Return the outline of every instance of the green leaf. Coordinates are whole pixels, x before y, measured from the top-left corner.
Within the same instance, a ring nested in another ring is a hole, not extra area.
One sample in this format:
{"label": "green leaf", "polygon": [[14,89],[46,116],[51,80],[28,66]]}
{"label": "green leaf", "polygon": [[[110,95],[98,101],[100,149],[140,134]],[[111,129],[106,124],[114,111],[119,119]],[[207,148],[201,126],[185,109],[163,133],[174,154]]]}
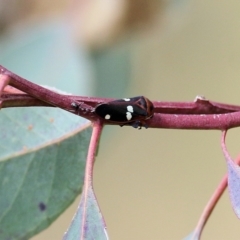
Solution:
{"label": "green leaf", "polygon": [[184,240],[199,240],[200,238],[199,231],[195,231],[193,232],[183,239]]}
{"label": "green leaf", "polygon": [[80,203],[77,211],[68,230],[65,235],[63,239],[64,240],[71,240],[80,239],[89,240],[93,239],[102,240],[109,240],[108,235],[106,230],[106,226],[95,196],[92,186],[86,190],[88,191],[82,194]]}
{"label": "green leaf", "polygon": [[0,240],[12,239],[28,239],[51,224],[72,202],[81,191],[84,177],[85,162],[91,133],[90,123],[84,119],[59,109],[51,108],[15,108],[1,110],[0,121],[0,229]]}

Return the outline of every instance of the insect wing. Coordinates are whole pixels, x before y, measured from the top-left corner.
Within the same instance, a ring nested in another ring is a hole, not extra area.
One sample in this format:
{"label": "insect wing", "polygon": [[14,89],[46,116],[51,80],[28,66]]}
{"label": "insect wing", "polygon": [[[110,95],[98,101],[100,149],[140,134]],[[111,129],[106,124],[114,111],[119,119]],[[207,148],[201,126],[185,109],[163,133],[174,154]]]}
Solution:
{"label": "insect wing", "polygon": [[96,107],[95,111],[98,115],[106,120],[114,122],[124,123],[136,121],[145,120],[153,116],[153,106],[151,102],[146,98],[142,96],[138,96],[138,97],[119,99],[120,100],[115,100],[105,104],[101,104]]}
{"label": "insect wing", "polygon": [[147,116],[148,112],[147,111],[147,102],[145,97],[141,96],[136,96],[138,97],[135,97],[127,99],[123,99],[112,101],[114,102],[118,102],[119,104],[123,104],[127,106],[132,106],[133,108],[133,114],[132,112],[133,117],[142,116]]}
{"label": "insect wing", "polygon": [[119,122],[125,122],[127,121],[126,116],[126,105],[123,106],[122,104],[120,105],[113,104],[111,101],[110,103],[106,104],[102,104],[98,106],[95,110],[96,113],[103,118],[110,121]]}

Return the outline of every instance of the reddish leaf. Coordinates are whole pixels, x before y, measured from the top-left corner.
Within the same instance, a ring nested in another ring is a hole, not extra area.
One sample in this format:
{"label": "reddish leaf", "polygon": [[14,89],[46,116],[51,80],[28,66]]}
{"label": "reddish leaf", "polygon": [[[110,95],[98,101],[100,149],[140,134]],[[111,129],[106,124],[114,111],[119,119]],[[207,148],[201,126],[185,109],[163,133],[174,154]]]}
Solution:
{"label": "reddish leaf", "polygon": [[240,217],[240,167],[233,161],[226,148],[225,141],[226,131],[224,131],[222,137],[222,142],[221,144],[224,155],[226,160],[228,171],[228,188],[231,201],[233,209],[239,219]]}

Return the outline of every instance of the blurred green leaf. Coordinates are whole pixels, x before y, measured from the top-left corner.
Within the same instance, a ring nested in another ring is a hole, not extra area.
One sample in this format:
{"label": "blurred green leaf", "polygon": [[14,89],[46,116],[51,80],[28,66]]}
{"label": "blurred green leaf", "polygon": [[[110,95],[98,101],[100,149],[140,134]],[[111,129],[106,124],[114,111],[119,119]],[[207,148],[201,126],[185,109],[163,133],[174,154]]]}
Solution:
{"label": "blurred green leaf", "polygon": [[90,123],[84,119],[59,109],[51,108],[16,108],[12,109],[2,109],[0,117],[0,206],[0,240],[15,239],[27,239],[48,226],[69,206],[81,191],[84,177],[85,162],[91,133]]}
{"label": "blurred green leaf", "polygon": [[95,90],[96,88],[95,95],[99,96],[108,97],[119,98],[126,97],[126,91],[129,87],[129,84],[131,80],[131,72],[132,68],[131,63],[131,42],[127,41],[123,41],[101,51],[97,51],[93,52],[91,56],[93,61],[93,64],[96,74],[95,73],[97,80]]}
{"label": "blurred green leaf", "polygon": [[87,52],[81,44],[77,45],[72,36],[72,33],[70,28],[65,21],[60,19],[56,21],[49,19],[45,22],[43,18],[40,23],[30,23],[20,24],[10,33],[0,36],[0,64],[17,74],[33,82],[40,84],[57,87],[57,88],[73,94],[86,95],[92,95],[92,88],[91,63]]}

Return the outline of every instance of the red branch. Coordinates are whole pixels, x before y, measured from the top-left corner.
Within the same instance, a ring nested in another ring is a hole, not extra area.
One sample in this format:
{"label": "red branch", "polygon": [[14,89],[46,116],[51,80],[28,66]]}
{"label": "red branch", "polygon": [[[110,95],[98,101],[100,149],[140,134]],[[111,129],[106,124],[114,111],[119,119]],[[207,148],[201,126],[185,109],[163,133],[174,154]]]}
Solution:
{"label": "red branch", "polygon": [[[170,102],[152,101],[154,106],[154,115],[152,119],[145,121],[149,128],[162,128],[185,129],[215,129],[222,130],[240,126],[240,106],[224,104],[210,101],[205,99],[202,97],[198,97],[192,102]],[[23,92],[24,93],[17,93],[10,91],[6,92],[2,92],[1,99],[1,108],[7,107],[48,106],[57,107],[81,116],[95,122],[99,117],[95,114],[94,109],[99,103],[107,102],[115,99],[76,96],[70,95],[64,95],[40,86],[29,81],[11,72],[0,65],[0,90],[9,85]],[[73,102],[80,106],[79,109],[74,108]],[[103,121],[104,124],[117,125],[117,124]]]}

